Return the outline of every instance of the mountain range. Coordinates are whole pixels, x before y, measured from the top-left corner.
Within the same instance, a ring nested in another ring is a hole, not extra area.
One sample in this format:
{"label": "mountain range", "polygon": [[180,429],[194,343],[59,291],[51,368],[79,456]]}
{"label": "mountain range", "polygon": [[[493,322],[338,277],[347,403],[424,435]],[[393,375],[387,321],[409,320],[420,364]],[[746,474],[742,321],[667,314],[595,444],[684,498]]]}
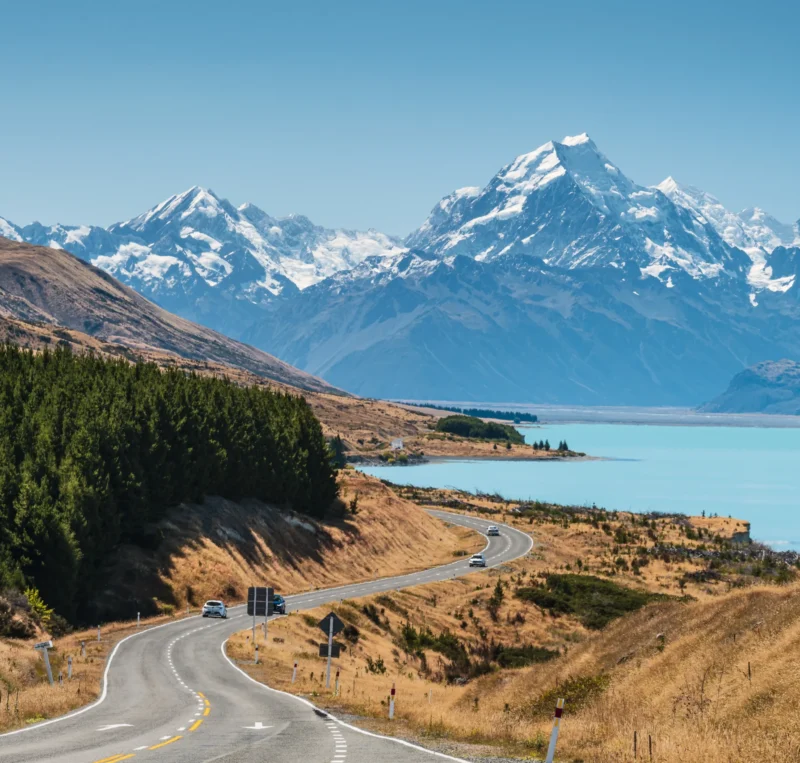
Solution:
{"label": "mountain range", "polygon": [[0,218],[0,236],[67,250],[111,274],[170,311],[246,341],[336,385],[361,394],[384,397],[530,402],[695,404],[713,396],[731,376],[748,365],[765,360],[800,357],[797,286],[800,224],[785,225],[758,208],[732,213],[711,195],[668,178],[655,188],[633,183],[585,134],[548,143],[511,161],[484,186],[459,189],[441,200],[419,228],[403,239],[376,232],[325,229],[298,215],[276,219],[249,203],[238,207],[199,186],[172,197],[134,219],[105,227],[30,224],[22,228]]}

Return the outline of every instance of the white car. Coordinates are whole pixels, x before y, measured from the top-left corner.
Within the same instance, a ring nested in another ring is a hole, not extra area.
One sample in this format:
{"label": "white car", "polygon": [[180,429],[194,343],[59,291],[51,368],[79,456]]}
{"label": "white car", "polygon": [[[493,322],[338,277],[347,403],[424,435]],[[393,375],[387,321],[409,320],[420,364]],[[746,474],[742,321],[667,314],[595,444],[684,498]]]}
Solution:
{"label": "white car", "polygon": [[478,553],[471,556],[469,563],[469,567],[486,567],[486,559],[482,553]]}
{"label": "white car", "polygon": [[490,526],[487,531],[487,536],[498,536],[500,535],[500,531],[498,527],[496,526]]}
{"label": "white car", "polygon": [[222,601],[214,600],[209,600],[203,605],[202,612],[202,617],[219,617],[225,619],[227,618],[227,609],[225,605]]}

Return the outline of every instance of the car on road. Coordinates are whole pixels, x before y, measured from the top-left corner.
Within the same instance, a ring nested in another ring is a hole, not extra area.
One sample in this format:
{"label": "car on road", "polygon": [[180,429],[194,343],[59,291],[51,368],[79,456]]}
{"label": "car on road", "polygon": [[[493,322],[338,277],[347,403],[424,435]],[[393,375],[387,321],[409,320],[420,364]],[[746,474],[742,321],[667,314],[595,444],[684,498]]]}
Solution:
{"label": "car on road", "polygon": [[498,527],[496,526],[490,526],[487,531],[487,535],[490,536],[498,536],[500,535],[500,531]]}
{"label": "car on road", "polygon": [[286,602],[284,598],[278,594],[273,595],[273,614],[286,614]]}
{"label": "car on road", "polygon": [[202,612],[202,617],[218,617],[223,619],[227,619],[227,610],[226,606],[222,601],[216,600],[209,600],[203,605]]}
{"label": "car on road", "polygon": [[469,563],[469,567],[486,567],[486,559],[482,553],[478,553],[471,556]]}

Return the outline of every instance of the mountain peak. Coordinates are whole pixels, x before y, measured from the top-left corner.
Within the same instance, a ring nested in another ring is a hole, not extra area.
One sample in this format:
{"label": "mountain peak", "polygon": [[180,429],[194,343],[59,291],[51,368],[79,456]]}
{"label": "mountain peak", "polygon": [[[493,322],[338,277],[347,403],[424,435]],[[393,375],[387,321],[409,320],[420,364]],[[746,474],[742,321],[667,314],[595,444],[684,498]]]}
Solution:
{"label": "mountain peak", "polygon": [[593,143],[588,134],[585,132],[575,136],[566,136],[561,142],[562,145],[571,147],[586,144]]}

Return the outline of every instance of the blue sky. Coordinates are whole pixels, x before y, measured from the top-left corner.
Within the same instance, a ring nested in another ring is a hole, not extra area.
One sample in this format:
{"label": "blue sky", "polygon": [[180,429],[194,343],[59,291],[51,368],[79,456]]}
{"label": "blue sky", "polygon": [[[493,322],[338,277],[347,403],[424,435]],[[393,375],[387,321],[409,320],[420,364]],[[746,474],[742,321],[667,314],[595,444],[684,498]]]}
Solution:
{"label": "blue sky", "polygon": [[250,200],[275,216],[298,211],[327,226],[372,227],[403,235],[420,224],[440,197],[459,186],[484,184],[504,163],[548,140],[587,131],[610,159],[637,182],[651,185],[670,175],[715,194],[733,210],[757,204],[788,223],[800,217],[800,46],[796,41],[800,12],[791,2],[566,2],[280,2],[75,2],[6,3],[2,9],[3,39],[0,56],[0,214],[15,222],[109,223],[130,217],[194,183],[208,186],[237,204]]}

